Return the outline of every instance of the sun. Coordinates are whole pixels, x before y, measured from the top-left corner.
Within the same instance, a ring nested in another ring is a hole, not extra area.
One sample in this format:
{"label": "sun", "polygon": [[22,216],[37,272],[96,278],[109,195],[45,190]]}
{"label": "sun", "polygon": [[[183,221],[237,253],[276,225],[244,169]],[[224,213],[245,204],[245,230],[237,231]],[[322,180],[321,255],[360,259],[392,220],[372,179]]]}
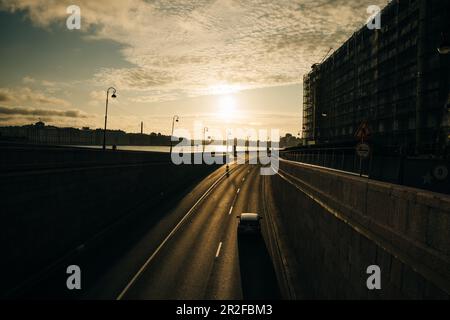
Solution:
{"label": "sun", "polygon": [[235,97],[231,95],[227,95],[223,96],[220,96],[218,105],[219,107],[219,117],[224,120],[229,121],[235,118],[236,114],[237,105]]}

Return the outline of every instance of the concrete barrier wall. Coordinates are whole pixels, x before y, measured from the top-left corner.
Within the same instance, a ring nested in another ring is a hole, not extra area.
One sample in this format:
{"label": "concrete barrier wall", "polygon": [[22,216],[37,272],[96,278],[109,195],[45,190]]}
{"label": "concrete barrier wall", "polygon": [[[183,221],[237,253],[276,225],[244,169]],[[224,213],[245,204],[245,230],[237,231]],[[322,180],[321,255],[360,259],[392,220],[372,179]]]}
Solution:
{"label": "concrete barrier wall", "polygon": [[28,170],[39,168],[47,168],[51,169],[75,166],[103,165],[114,164],[121,164],[166,162],[170,161],[170,153],[127,151],[118,151],[108,150],[104,151],[100,149],[36,145],[0,144],[0,172],[7,172]]}
{"label": "concrete barrier wall", "polygon": [[[0,286],[2,292],[44,267],[54,262],[98,233],[127,215],[143,208],[150,214],[152,208],[162,201],[166,201],[170,196],[187,188],[190,184],[215,170],[218,166],[188,165],[176,166],[167,161],[159,163],[143,163],[127,164],[136,158],[136,153],[121,153],[124,164],[119,161],[114,165],[92,166],[0,174],[0,193],[2,197],[0,246],[2,254],[0,269],[1,274],[8,276],[2,278]],[[167,155],[154,154],[154,158],[159,159]],[[142,156],[151,160],[151,153]]]}
{"label": "concrete barrier wall", "polygon": [[[450,197],[442,194],[438,194],[401,186],[378,182],[346,174],[334,172],[307,165],[297,164],[281,161],[280,166],[280,175],[272,176],[273,191],[290,239],[295,251],[310,296],[314,298],[373,298],[377,299],[404,298],[420,299],[425,298],[449,298],[450,286]],[[366,270],[369,265],[379,265],[382,273],[382,290],[368,291],[366,284],[367,277]]]}

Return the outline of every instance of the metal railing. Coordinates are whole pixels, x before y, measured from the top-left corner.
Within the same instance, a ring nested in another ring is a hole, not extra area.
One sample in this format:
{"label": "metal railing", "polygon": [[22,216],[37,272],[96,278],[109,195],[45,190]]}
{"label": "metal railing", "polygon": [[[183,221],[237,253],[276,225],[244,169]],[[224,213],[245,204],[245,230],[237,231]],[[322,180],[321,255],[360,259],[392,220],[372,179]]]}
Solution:
{"label": "metal railing", "polygon": [[356,153],[355,148],[347,147],[341,148],[322,148],[291,151],[286,151],[281,153],[281,157],[288,160],[321,166],[354,173],[357,173],[361,175],[369,175],[371,161],[371,157],[364,159],[360,158]]}
{"label": "metal railing", "polygon": [[334,148],[308,148],[293,150],[288,150],[280,152],[280,157],[287,160],[334,169],[364,176],[374,180],[413,187],[430,191],[448,194],[450,193],[450,160],[446,157],[416,157],[393,153],[387,153],[373,148],[368,158],[364,159],[359,157],[354,147],[338,147]]}

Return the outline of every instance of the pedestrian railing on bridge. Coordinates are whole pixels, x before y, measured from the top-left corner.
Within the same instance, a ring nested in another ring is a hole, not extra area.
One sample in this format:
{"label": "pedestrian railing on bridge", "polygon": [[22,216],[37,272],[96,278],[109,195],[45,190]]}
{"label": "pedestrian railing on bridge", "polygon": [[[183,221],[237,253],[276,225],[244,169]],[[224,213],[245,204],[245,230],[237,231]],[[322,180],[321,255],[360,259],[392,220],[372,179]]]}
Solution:
{"label": "pedestrian railing on bridge", "polygon": [[359,157],[354,147],[340,147],[320,148],[308,148],[287,150],[280,152],[281,158],[292,161],[320,166],[358,174],[376,180],[418,188],[436,192],[450,194],[450,163],[449,159],[429,156],[416,157],[401,155],[403,154],[386,153],[376,149],[372,150],[367,158],[363,158]]}

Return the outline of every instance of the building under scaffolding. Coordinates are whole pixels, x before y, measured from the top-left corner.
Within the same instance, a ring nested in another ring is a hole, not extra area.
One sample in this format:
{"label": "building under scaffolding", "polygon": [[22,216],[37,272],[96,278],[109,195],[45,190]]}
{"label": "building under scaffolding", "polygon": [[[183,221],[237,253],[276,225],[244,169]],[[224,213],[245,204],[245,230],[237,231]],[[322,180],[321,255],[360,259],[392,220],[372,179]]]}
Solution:
{"label": "building under scaffolding", "polygon": [[328,58],[323,63],[314,65],[310,73],[304,76],[303,127],[303,137],[307,144],[323,145],[355,141],[355,133],[362,122],[368,122],[371,133],[370,142],[374,145],[397,148],[409,153],[437,153],[448,152],[449,140],[449,121],[448,117],[449,99],[449,55],[440,53],[438,49],[448,37],[450,21],[450,0],[394,0],[385,7],[381,13],[381,30],[371,30],[365,26],[358,31]]}

